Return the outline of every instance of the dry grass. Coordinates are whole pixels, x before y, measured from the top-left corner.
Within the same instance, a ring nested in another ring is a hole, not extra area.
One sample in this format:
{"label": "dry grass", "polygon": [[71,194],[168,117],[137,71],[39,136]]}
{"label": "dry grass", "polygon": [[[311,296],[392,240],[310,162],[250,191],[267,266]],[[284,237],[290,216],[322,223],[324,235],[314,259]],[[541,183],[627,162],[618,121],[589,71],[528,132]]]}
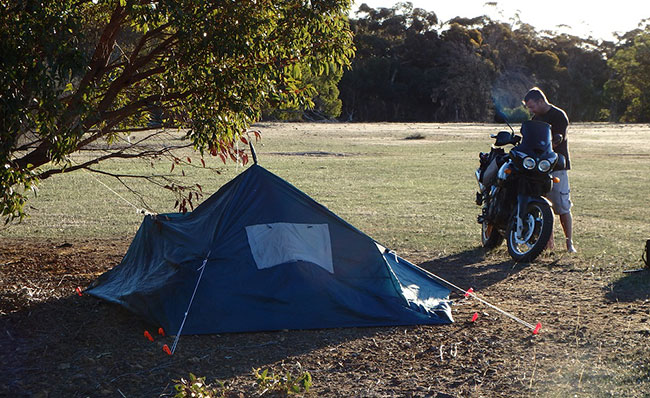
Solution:
{"label": "dry grass", "polygon": [[[410,260],[465,288],[473,286],[483,297],[531,323],[543,322],[542,334],[533,338],[525,328],[471,301],[456,296],[454,311],[457,323],[448,327],[385,328],[350,330],[284,332],[187,338],[177,361],[166,368],[157,367],[158,358],[142,343],[140,323],[128,317],[115,327],[116,309],[88,302],[74,303],[72,286],[90,282],[98,272],[116,265],[139,224],[142,216],[84,173],[74,173],[44,182],[38,198],[30,202],[32,218],[1,231],[3,325],[21,338],[18,348],[23,358],[39,361],[43,347],[29,342],[50,338],[58,342],[47,350],[40,374],[7,369],[9,373],[40,388],[48,378],[66,380],[81,371],[98,380],[103,391],[122,391],[130,396],[163,391],[166,384],[189,373],[225,380],[249,392],[251,368],[268,367],[277,371],[298,360],[314,377],[313,396],[606,397],[650,397],[650,276],[648,272],[625,274],[621,271],[639,267],[643,243],[650,238],[650,126],[597,124],[573,125],[570,134],[573,168],[570,172],[578,256],[547,252],[533,265],[512,264],[503,248],[485,255],[479,248],[478,208],[474,204],[476,153],[489,149],[489,135],[501,126],[460,124],[267,124],[258,126],[264,140],[256,146],[261,165],[292,183],[362,230]],[[197,169],[185,170],[211,193],[242,169],[230,164],[221,176]],[[138,386],[118,378],[128,360],[143,361],[144,369],[130,371],[147,375]],[[172,199],[146,187],[140,188],[157,212],[171,211]],[[134,163],[116,163],[103,167],[143,172],[151,166]],[[62,387],[53,391],[92,394],[91,384]],[[138,200],[115,183],[101,179],[134,203]],[[85,357],[95,358],[88,368],[76,369],[74,357],[83,363]],[[476,325],[465,322],[478,310],[481,315]],[[72,249],[57,248],[65,240],[74,243]],[[40,332],[15,331],[22,324]],[[9,340],[2,352],[15,352]],[[246,348],[263,343],[263,351]],[[407,140],[413,135],[423,135],[425,139]],[[50,326],[38,323],[56,318]],[[123,337],[113,343],[115,332]],[[561,231],[556,227],[556,238],[561,239]]]}

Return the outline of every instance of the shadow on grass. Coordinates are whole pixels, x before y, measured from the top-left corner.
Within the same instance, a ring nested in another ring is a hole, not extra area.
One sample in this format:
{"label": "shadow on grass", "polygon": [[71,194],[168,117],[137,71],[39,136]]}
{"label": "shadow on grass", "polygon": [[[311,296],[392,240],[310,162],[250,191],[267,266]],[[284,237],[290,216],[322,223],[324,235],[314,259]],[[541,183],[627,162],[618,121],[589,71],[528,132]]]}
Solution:
{"label": "shadow on grass", "polygon": [[[174,337],[158,335],[158,327],[148,323],[119,306],[85,295],[48,300],[17,311],[0,315],[0,351],[4,357],[0,364],[0,396],[37,396],[60,397],[103,396],[126,396],[133,397],[172,396],[175,380],[188,377],[189,372],[213,380],[252,375],[252,368],[266,368],[275,363],[329,346],[335,346],[351,340],[370,338],[386,332],[387,328],[352,328],[221,334],[180,337],[175,355],[169,356],[162,350],[164,343],[172,348]],[[0,309],[9,304],[6,298],[0,295]],[[156,340],[151,342],[143,336],[146,329]]]}
{"label": "shadow on grass", "polygon": [[615,281],[606,287],[606,291],[605,298],[612,302],[633,302],[639,300],[645,300],[650,299],[650,269],[644,268],[642,271],[627,273],[621,278]]}
{"label": "shadow on grass", "polygon": [[477,247],[469,250],[430,260],[420,264],[421,267],[433,273],[463,289],[467,289],[470,287],[477,291],[486,288],[503,280],[520,271],[529,265],[528,263],[516,263],[509,259],[504,261],[502,256],[498,255],[499,251],[495,253],[487,252],[481,247]]}

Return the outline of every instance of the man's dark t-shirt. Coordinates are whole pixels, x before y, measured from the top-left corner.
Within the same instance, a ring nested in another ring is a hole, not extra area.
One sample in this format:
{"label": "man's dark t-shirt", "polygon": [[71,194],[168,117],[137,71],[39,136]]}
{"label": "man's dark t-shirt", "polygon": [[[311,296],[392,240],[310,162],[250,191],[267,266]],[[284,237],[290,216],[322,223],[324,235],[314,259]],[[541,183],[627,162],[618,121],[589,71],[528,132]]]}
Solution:
{"label": "man's dark t-shirt", "polygon": [[553,105],[552,104],[550,109],[546,114],[533,116],[532,120],[535,120],[545,122],[551,125],[551,131],[552,135],[560,134],[562,137],[562,141],[558,144],[553,146],[553,150],[558,153],[564,155],[566,161],[566,165],[565,169],[570,169],[570,164],[567,139],[567,129],[569,122],[567,115],[563,110]]}

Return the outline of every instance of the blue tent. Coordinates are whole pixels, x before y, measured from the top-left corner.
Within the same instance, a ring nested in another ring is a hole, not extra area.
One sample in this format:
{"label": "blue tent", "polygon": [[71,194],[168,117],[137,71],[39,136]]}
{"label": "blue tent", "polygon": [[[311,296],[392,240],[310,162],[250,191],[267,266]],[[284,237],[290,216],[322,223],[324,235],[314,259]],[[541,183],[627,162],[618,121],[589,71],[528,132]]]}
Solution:
{"label": "blue tent", "polygon": [[193,211],[186,214],[163,214],[146,216],[121,263],[98,278],[87,290],[89,294],[119,304],[161,326],[171,334],[179,330],[187,312],[182,334],[198,334],[271,330],[451,323],[452,319],[448,297],[450,291],[425,271],[400,258],[284,180],[255,164],[225,185]]}

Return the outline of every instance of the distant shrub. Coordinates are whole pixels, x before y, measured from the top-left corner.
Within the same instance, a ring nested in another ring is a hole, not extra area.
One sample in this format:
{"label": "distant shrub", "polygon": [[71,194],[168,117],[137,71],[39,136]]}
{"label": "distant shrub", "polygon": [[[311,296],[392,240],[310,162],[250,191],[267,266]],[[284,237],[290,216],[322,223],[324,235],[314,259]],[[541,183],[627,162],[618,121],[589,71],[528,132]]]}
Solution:
{"label": "distant shrub", "polygon": [[597,121],[604,122],[610,121],[611,117],[611,113],[609,109],[601,109],[598,115],[598,117]]}
{"label": "distant shrub", "polygon": [[515,108],[506,108],[502,110],[507,119],[509,123],[521,123],[525,121],[530,119],[530,115],[527,109],[522,105]]}
{"label": "distant shrub", "polygon": [[420,133],[414,133],[404,138],[406,140],[418,140],[425,139],[426,137],[426,136]]}

